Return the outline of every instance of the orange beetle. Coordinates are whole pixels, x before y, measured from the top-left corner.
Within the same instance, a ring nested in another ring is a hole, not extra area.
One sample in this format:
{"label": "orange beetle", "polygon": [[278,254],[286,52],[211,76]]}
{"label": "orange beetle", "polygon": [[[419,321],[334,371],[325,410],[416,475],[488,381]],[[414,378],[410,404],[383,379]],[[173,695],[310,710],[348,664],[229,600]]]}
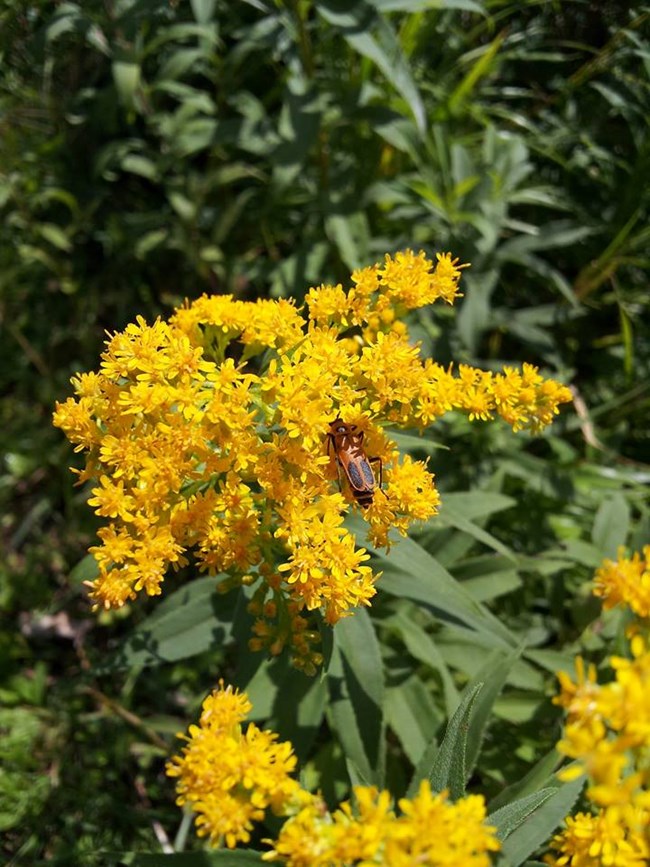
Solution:
{"label": "orange beetle", "polygon": [[[329,455],[334,452],[340,484],[342,471],[347,479],[352,494],[362,508],[367,508],[372,502],[376,489],[382,490],[382,462],[380,457],[368,458],[363,448],[364,432],[358,430],[357,425],[346,423],[339,417],[330,423],[330,429],[327,435],[327,451]],[[379,485],[377,485],[371,464],[379,463]]]}

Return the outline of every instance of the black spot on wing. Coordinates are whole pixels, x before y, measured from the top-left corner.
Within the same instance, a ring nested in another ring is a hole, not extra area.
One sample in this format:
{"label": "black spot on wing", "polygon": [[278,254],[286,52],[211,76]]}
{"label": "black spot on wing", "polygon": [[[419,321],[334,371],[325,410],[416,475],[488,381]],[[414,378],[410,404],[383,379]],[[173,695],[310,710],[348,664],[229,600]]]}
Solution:
{"label": "black spot on wing", "polygon": [[370,466],[367,460],[363,459],[359,460],[359,465],[365,482],[365,486],[370,488],[374,487],[375,483],[374,475]]}
{"label": "black spot on wing", "polygon": [[363,478],[356,464],[350,463],[347,468],[350,482],[353,487],[357,489],[361,490],[365,487]]}

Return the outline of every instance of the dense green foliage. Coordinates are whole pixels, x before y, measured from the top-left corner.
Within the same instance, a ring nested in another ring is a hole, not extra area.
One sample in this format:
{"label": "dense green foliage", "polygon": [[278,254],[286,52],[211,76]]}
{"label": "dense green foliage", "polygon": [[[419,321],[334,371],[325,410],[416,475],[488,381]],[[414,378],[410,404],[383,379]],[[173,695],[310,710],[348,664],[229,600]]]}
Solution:
{"label": "dense green foliage", "polygon": [[[0,824],[3,856],[16,864],[91,864],[96,851],[157,851],[180,819],[161,761],[220,673],[250,690],[256,714],[293,740],[308,773],[332,800],[347,791],[346,756],[385,770],[393,792],[402,793],[430,740],[440,737],[465,685],[486,682],[469,764],[476,787],[504,805],[504,792],[550,750],[557,737],[556,714],[549,701],[554,672],[582,648],[597,654],[615,636],[615,622],[601,622],[585,587],[592,569],[621,543],[637,548],[649,538],[647,413],[650,406],[650,302],[645,279],[650,255],[650,9],[639,2],[508,2],[504,0],[322,0],[53,2],[0,0],[0,380],[2,392],[2,559]],[[155,602],[95,618],[79,589],[87,563],[72,572],[93,540],[95,523],[68,471],[71,450],[49,423],[54,401],[68,396],[71,373],[96,367],[104,335],[141,314],[150,319],[205,291],[300,299],[310,285],[345,279],[351,269],[406,247],[452,252],[469,263],[459,313],[423,311],[414,327],[427,355],[489,367],[531,361],[575,387],[576,403],[544,438],[515,437],[503,427],[454,420],[437,425],[430,440],[400,446],[428,452],[445,500],[441,515],[385,560],[377,605],[335,646],[331,670],[361,640],[381,670],[374,760],[356,755],[349,703],[326,702],[327,685],[250,655],[241,644],[215,647],[209,629],[177,635],[180,595],[148,626]],[[155,664],[140,653],[136,626],[170,641],[169,654]],[[441,603],[432,574],[451,594]],[[544,764],[535,782],[541,785],[553,769]],[[297,703],[309,710],[297,721]],[[355,628],[379,637],[369,642]]]}

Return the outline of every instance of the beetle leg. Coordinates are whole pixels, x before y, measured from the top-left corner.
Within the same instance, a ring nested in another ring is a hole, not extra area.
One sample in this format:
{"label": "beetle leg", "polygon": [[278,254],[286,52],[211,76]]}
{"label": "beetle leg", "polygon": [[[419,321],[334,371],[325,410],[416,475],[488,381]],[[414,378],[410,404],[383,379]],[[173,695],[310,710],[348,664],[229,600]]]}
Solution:
{"label": "beetle leg", "polygon": [[343,489],[341,477],[341,465],[339,460],[337,456],[335,460],[336,464],[338,481],[339,486],[339,490],[341,493]]}
{"label": "beetle leg", "polygon": [[331,435],[328,435],[327,440],[327,455],[331,460],[332,449],[334,452],[334,461],[336,466],[338,483],[340,492],[342,491],[341,472],[341,468],[340,461],[336,453],[336,449],[334,445],[333,438]]}

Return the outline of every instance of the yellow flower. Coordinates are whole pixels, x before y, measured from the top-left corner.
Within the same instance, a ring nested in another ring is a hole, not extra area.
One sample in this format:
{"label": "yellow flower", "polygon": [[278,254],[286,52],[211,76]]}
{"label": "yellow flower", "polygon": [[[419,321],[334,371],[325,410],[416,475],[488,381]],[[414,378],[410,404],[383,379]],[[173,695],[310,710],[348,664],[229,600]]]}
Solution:
{"label": "yellow flower", "polygon": [[77,401],[71,397],[62,404],[57,402],[53,418],[54,424],[65,432],[70,442],[75,444],[75,451],[92,450],[102,442],[102,432],[94,417],[97,411],[97,400],[82,395]]}
{"label": "yellow flower", "polygon": [[386,496],[375,496],[372,505],[367,509],[366,516],[370,526],[369,536],[374,546],[390,548],[391,543],[388,535],[391,529],[395,529],[404,537],[412,521],[425,521],[437,514],[440,503],[440,497],[435,485],[433,476],[422,461],[415,461],[406,454],[398,464],[396,451],[389,470],[386,474]]}
{"label": "yellow flower", "polygon": [[346,328],[363,324],[368,314],[367,299],[353,288],[346,293],[340,283],[335,286],[323,285],[317,288],[311,288],[305,296],[305,301],[309,309],[309,318],[320,326],[327,326],[333,324]]}
{"label": "yellow flower", "polygon": [[[631,657],[611,657],[608,662],[615,676],[609,682],[598,684],[593,665],[586,670],[582,660],[578,658],[576,683],[565,673],[560,673],[561,695],[554,701],[566,709],[567,715],[563,736],[556,747],[560,752],[576,760],[575,765],[562,771],[560,777],[568,780],[583,772],[588,776],[587,797],[594,811],[567,818],[565,829],[553,839],[551,846],[558,853],[546,857],[547,863],[559,867],[582,867],[586,865],[618,865],[622,867],[638,867],[650,860],[650,692],[650,649],[644,636],[638,633],[630,641]],[[638,596],[629,588],[631,575],[643,573],[644,565],[637,556],[627,560],[621,550],[618,564],[606,560],[596,574],[596,593],[612,599],[612,605],[627,601],[634,605],[638,603]]]}
{"label": "yellow flower", "polygon": [[219,483],[219,489],[211,498],[211,510],[201,525],[195,525],[195,534],[194,543],[198,549],[197,558],[201,570],[210,570],[214,572],[224,572],[234,568],[243,573],[260,560],[259,539],[259,532],[261,517],[256,505],[256,499],[249,486],[244,484],[235,472],[230,472],[226,478]]}
{"label": "yellow flower", "polygon": [[650,546],[644,546],[642,558],[637,551],[629,558],[625,556],[625,548],[619,548],[618,561],[605,560],[595,575],[595,595],[602,598],[605,609],[610,609],[617,605],[629,606],[636,615],[643,618],[650,618]]}
{"label": "yellow flower", "polygon": [[198,725],[191,725],[180,755],[176,755],[167,763],[167,775],[176,778],[177,802],[194,810],[198,836],[208,836],[211,845],[233,848],[239,842],[248,843],[255,824],[264,820],[267,811],[288,817],[281,830],[264,860],[279,861],[294,867],[327,867],[359,864],[404,867],[412,865],[489,867],[489,853],[500,849],[494,828],[485,824],[485,804],[482,796],[468,796],[450,804],[445,793],[433,794],[427,781],[423,781],[416,796],[399,800],[400,815],[395,812],[389,792],[366,786],[354,787],[354,803],[345,800],[331,816],[322,800],[302,789],[291,776],[297,763],[290,742],[279,742],[276,734],[249,724],[245,732],[241,728],[251,706],[247,697],[220,682],[219,688],[204,700]]}
{"label": "yellow flower", "polygon": [[[570,392],[529,365],[496,374],[461,365],[456,372],[421,356],[420,348],[408,338],[407,311],[439,299],[454,302],[463,266],[448,254],[438,254],[435,264],[422,253],[404,252],[352,273],[350,287],[323,285],[308,291],[304,311],[285,300],[240,301],[229,296],[203,296],[150,325],[142,318],[108,338],[99,371],[73,378],[76,396],[57,406],[53,419],[87,460],[78,482],[90,482],[90,505],[109,522],[92,551],[100,569],[90,595],[97,607],[118,607],[142,592],[159,595],[166,572],[193,559],[199,569],[226,573],[220,587],[254,584],[262,602],[275,599],[278,620],[257,615],[255,642],[272,652],[289,645],[298,664],[310,671],[320,656],[312,648],[317,616],[332,624],[373,598],[376,580],[361,541],[341,526],[346,509],[362,510],[371,543],[388,547],[392,528],[404,535],[414,522],[429,520],[438,511],[439,495],[426,465],[401,455],[383,428],[389,425],[422,430],[446,412],[459,409],[478,421],[501,415],[516,429],[538,430],[549,423]],[[359,441],[379,480],[379,461],[383,468],[382,493],[375,489],[360,505],[337,460],[327,433],[336,417],[357,426]]]}
{"label": "yellow flower", "polygon": [[416,398],[423,379],[423,371],[418,348],[410,345],[407,339],[393,333],[385,335],[380,332],[374,344],[364,348],[355,366],[355,373],[360,387],[366,392],[369,408],[375,416],[383,416],[392,422],[400,424],[408,423],[411,415],[411,407]]}
{"label": "yellow flower", "polygon": [[241,728],[244,718],[251,708],[248,698],[221,684],[204,702],[199,724],[190,726],[188,737],[182,736],[187,742],[180,755],[174,756],[167,765],[167,775],[177,778],[177,804],[190,806],[196,815],[197,834],[209,837],[211,845],[233,848],[240,842],[248,842],[254,823],[262,821],[268,809],[279,815],[299,796],[300,786],[290,775],[297,764],[290,742],[278,742],[276,733],[261,730],[251,723],[244,733]]}
{"label": "yellow flower", "polygon": [[113,518],[120,517],[122,521],[127,522],[133,521],[133,515],[132,511],[135,505],[134,499],[125,492],[124,482],[120,481],[114,484],[107,475],[102,475],[99,480],[101,487],[93,489],[93,497],[88,500],[89,505],[96,507],[96,513],[100,516]]}
{"label": "yellow flower", "polygon": [[[568,717],[563,737],[558,744],[559,751],[576,760],[589,776],[591,783],[588,794],[596,804],[603,806],[624,802],[632,804],[650,783],[650,766],[646,767],[645,755],[650,751],[650,651],[638,635],[632,642],[633,660],[615,657],[609,661],[615,673],[615,681],[602,685],[595,684],[593,669],[589,677],[576,685],[563,674],[563,694],[557,701],[568,709]],[[585,669],[580,664],[579,675]]]}
{"label": "yellow flower", "polygon": [[333,625],[353,608],[362,605],[368,605],[375,592],[374,582],[377,578],[370,567],[361,565],[370,558],[365,550],[356,548],[354,537],[341,527],[335,532],[325,524],[315,520],[308,528],[303,542],[295,545],[288,562],[277,567],[281,573],[287,572],[286,579],[289,585],[295,585],[292,596],[302,602],[307,610],[322,608],[326,623]]}
{"label": "yellow flower", "polygon": [[273,850],[263,856],[266,861],[280,860],[290,867],[347,867],[354,864],[373,865],[390,865],[394,867],[462,865],[466,867],[489,867],[491,852],[499,850],[500,845],[494,834],[496,829],[485,824],[485,805],[482,796],[471,796],[449,803],[445,793],[432,794],[428,781],[423,781],[414,799],[400,799],[401,816],[392,809],[390,793],[372,787],[354,786],[355,807],[345,801],[330,817],[322,804],[314,800],[286,822],[273,846]]}
{"label": "yellow flower", "polygon": [[393,302],[401,303],[407,310],[431,304],[440,297],[451,305],[458,295],[458,284],[462,270],[466,265],[457,266],[458,259],[451,259],[451,254],[437,254],[437,264],[432,274],[433,262],[427,258],[423,252],[414,254],[410,249],[392,256],[386,255],[384,265],[378,272],[383,289]]}
{"label": "yellow flower", "polygon": [[566,828],[554,836],[550,846],[557,851],[558,855],[546,855],[544,860],[551,867],[644,867],[650,858],[650,843],[646,832],[649,815],[639,817],[639,823],[634,831],[621,822],[617,810],[604,810],[595,815],[582,812],[565,820]]}
{"label": "yellow flower", "polygon": [[236,338],[255,351],[266,347],[279,348],[285,345],[293,345],[302,338],[302,319],[291,301],[261,299],[254,304],[235,300],[230,296],[208,296],[204,295],[188,307],[180,308],[170,322],[181,329],[192,339],[200,342],[205,350],[219,359],[223,360],[223,351],[228,342]]}

